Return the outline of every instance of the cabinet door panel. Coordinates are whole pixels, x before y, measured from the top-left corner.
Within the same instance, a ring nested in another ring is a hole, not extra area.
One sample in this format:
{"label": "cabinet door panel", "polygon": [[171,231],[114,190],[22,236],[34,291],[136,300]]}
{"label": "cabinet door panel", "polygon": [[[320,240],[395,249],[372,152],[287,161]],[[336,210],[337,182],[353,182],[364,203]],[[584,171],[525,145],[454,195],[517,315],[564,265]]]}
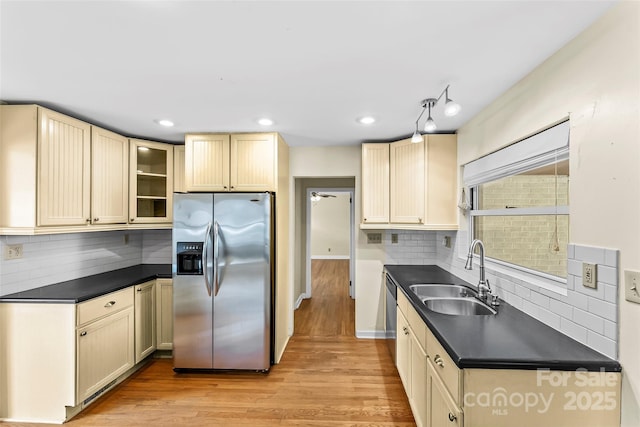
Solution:
{"label": "cabinet door panel", "polygon": [[77,404],[81,402],[124,373],[134,365],[134,311],[131,307],[81,328],[77,328]]}
{"label": "cabinet door panel", "polygon": [[427,360],[427,394],[428,398],[427,403],[428,404],[427,413],[428,420],[426,425],[430,427],[458,427],[463,426],[462,412],[455,404],[443,384],[434,368],[431,360]]}
{"label": "cabinet door panel", "polygon": [[230,136],[227,134],[204,134],[202,135],[187,135],[185,141],[185,181],[186,191],[229,191],[229,152]]}
{"label": "cabinet door panel", "polygon": [[91,171],[92,175],[91,184],[92,191],[91,195],[92,205],[91,210],[92,224],[102,224],[126,223],[128,212],[128,139],[122,136],[97,127],[92,127],[91,148]]}
{"label": "cabinet door panel", "polygon": [[173,346],[173,289],[172,280],[168,279],[157,279],[156,284],[156,308],[157,330],[157,338],[156,342],[158,350],[171,350]]}
{"label": "cabinet door panel", "polygon": [[275,137],[273,134],[238,134],[231,135],[230,156],[230,186],[231,191],[275,191],[276,152]]}
{"label": "cabinet door panel", "polygon": [[46,109],[40,109],[40,126],[38,142],[38,225],[42,226],[57,225],[82,225],[90,222],[90,125],[80,121]]}
{"label": "cabinet door panel", "polygon": [[173,146],[169,144],[134,139],[130,139],[130,174],[129,209],[130,215],[129,222],[134,223],[168,223],[172,222],[173,174],[174,167],[173,156]]}
{"label": "cabinet door panel", "polygon": [[390,144],[390,223],[397,223],[421,224],[424,220],[424,175],[425,171],[424,158],[424,142],[413,143],[408,139]]}
{"label": "cabinet door panel", "polygon": [[411,343],[411,405],[416,423],[418,427],[422,427],[427,425],[427,412],[428,408],[427,399],[427,356],[425,351],[414,336]]}
{"label": "cabinet door panel", "polygon": [[156,299],[154,281],[135,286],[135,363],[139,362],[156,350],[156,325],[155,320]]}
{"label": "cabinet door panel", "polygon": [[389,223],[389,144],[381,143],[366,143],[362,145],[362,214],[363,224]]}
{"label": "cabinet door panel", "polygon": [[411,342],[410,331],[406,320],[400,310],[397,310],[396,337],[396,365],[407,395],[410,400],[411,398],[411,385],[409,377],[410,375],[410,358],[411,356],[410,351]]}
{"label": "cabinet door panel", "polygon": [[174,147],[174,192],[186,192],[185,181],[185,145],[179,145]]}
{"label": "cabinet door panel", "polygon": [[427,139],[426,154],[426,179],[425,184],[427,189],[425,210],[426,220],[429,224],[437,225],[445,228],[456,229],[458,220],[457,203],[457,140],[456,135],[429,135]]}

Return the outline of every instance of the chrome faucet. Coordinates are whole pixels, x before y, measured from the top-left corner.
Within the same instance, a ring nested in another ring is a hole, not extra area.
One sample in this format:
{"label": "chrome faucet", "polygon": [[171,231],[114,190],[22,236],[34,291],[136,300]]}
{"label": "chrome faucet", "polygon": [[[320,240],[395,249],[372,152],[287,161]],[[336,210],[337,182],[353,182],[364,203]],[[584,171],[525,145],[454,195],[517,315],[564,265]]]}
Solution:
{"label": "chrome faucet", "polygon": [[480,276],[478,286],[478,297],[483,300],[486,300],[488,296],[490,296],[492,291],[489,282],[485,277],[484,254],[484,245],[482,241],[476,238],[471,244],[469,250],[465,267],[466,270],[473,270],[473,254],[476,246],[479,246],[479,268]]}

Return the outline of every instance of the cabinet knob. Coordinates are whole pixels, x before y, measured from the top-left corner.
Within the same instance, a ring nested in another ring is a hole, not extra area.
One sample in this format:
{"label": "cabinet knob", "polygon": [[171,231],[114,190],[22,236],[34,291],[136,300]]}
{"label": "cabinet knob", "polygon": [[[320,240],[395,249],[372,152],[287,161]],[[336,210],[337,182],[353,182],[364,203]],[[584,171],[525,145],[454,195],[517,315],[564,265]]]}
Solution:
{"label": "cabinet knob", "polygon": [[85,336],[88,334],[86,333],[88,332],[84,331],[80,333],[80,336]]}
{"label": "cabinet knob", "polygon": [[137,292],[141,292],[142,290],[143,289],[139,288],[138,287]]}
{"label": "cabinet knob", "polygon": [[134,222],[134,218],[130,218],[130,222]]}
{"label": "cabinet knob", "polygon": [[223,190],[224,188],[226,191],[227,187],[228,186],[223,186]]}
{"label": "cabinet knob", "polygon": [[366,222],[367,220],[367,218],[363,218],[363,221]]}
{"label": "cabinet knob", "polygon": [[436,355],[434,359],[434,363],[439,366],[442,367],[444,367],[444,362],[440,355]]}
{"label": "cabinet knob", "polygon": [[232,186],[231,185],[231,189],[234,189],[236,187]]}
{"label": "cabinet knob", "polygon": [[99,220],[99,218],[94,218],[94,222],[98,222]]}
{"label": "cabinet knob", "polygon": [[457,420],[457,418],[453,413],[449,413],[448,415],[449,421],[453,422]]}
{"label": "cabinet knob", "polygon": [[90,218],[87,218],[86,221],[88,223],[92,222],[91,221]]}

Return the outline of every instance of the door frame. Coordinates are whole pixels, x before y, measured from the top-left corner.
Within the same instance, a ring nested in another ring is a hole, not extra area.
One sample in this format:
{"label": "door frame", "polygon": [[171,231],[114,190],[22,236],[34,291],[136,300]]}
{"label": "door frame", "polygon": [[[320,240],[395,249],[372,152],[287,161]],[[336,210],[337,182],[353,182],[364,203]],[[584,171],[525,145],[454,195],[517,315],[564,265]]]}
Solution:
{"label": "door frame", "polygon": [[305,298],[311,298],[312,294],[311,279],[311,211],[312,207],[311,202],[311,192],[340,193],[349,193],[350,197],[350,236],[349,271],[349,294],[352,299],[355,299],[355,247],[355,205],[354,200],[355,192],[355,188],[329,188],[309,187],[306,192],[306,242],[305,279],[306,283],[305,292]]}

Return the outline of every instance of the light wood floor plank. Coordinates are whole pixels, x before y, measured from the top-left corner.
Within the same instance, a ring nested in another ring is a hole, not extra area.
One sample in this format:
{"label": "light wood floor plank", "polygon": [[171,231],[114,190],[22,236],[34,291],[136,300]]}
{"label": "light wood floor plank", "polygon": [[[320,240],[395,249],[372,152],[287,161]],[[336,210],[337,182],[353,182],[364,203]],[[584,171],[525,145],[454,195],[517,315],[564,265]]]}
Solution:
{"label": "light wood floor plank", "polygon": [[[380,426],[409,427],[415,424],[397,372],[383,340],[360,340],[355,338],[354,302],[348,295],[349,266],[347,260],[313,260],[312,300],[305,300],[295,314],[295,332],[279,365],[274,366],[269,374],[251,373],[173,373],[171,359],[156,359],[96,402],[67,424],[72,427],[144,426],[148,427],[167,426],[316,426],[321,427],[344,426]],[[43,426],[43,424],[6,423],[7,426]]]}

